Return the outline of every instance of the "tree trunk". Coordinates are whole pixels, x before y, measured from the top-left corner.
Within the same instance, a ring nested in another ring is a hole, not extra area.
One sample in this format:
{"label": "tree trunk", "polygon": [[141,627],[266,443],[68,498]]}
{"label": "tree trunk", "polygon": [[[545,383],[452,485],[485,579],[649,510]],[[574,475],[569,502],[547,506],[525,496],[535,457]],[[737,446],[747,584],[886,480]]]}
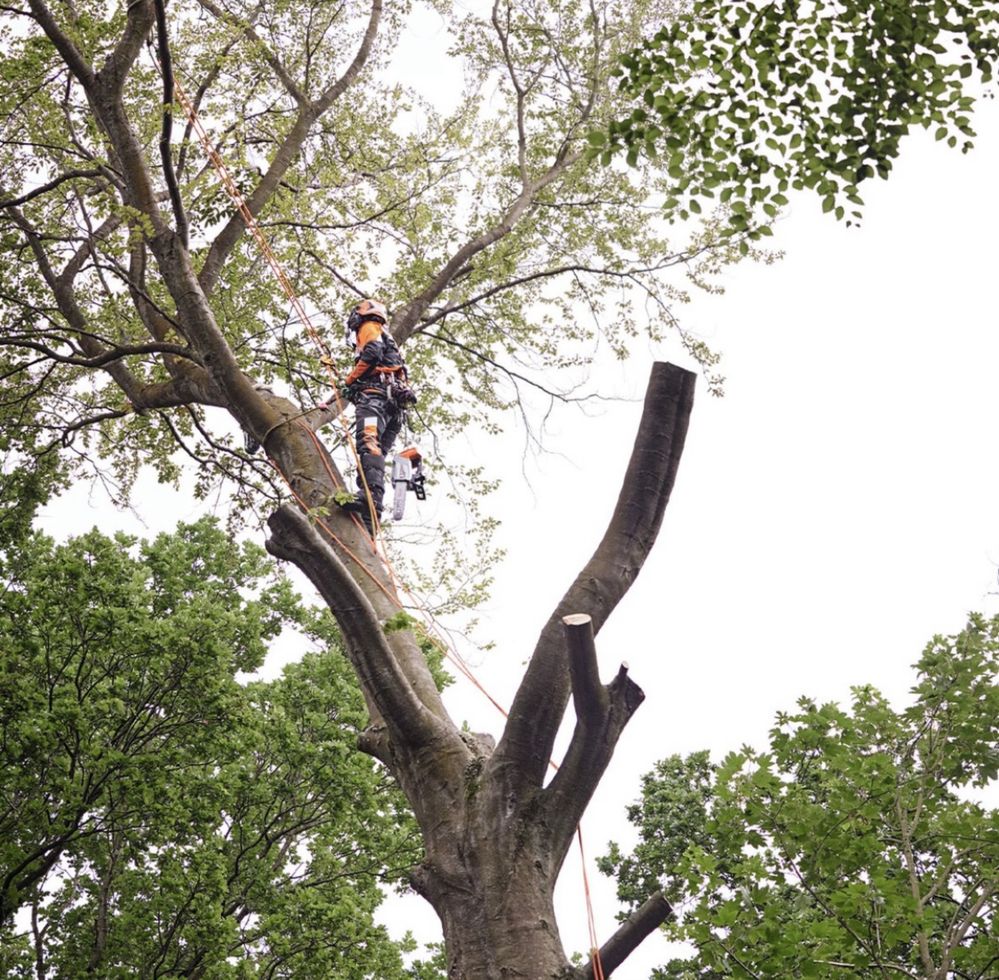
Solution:
{"label": "tree trunk", "polygon": [[[392,771],[412,806],[423,835],[426,857],[411,881],[441,917],[452,980],[512,977],[557,978],[589,976],[570,965],[560,940],[553,907],[554,886],[579,821],[613,753],[618,738],[644,696],[623,665],[609,685],[601,685],[593,634],[635,579],[656,537],[676,472],[692,401],[693,375],[671,365],[656,364],[653,371],[633,455],[614,514],[603,540],[546,625],[499,746],[488,737],[460,731],[446,714],[413,634],[403,629],[386,633],[382,625],[397,609],[385,572],[375,560],[358,562],[295,507],[283,506],[270,519],[269,551],[294,563],[310,578],[337,618],[374,719],[361,744]],[[623,927],[607,947],[614,966],[669,915],[669,906],[660,899]],[[321,483],[321,474],[309,464],[308,442],[296,442],[292,432],[273,448],[303,486]],[[571,693],[577,719],[575,731],[557,774],[545,785],[553,740]]]}

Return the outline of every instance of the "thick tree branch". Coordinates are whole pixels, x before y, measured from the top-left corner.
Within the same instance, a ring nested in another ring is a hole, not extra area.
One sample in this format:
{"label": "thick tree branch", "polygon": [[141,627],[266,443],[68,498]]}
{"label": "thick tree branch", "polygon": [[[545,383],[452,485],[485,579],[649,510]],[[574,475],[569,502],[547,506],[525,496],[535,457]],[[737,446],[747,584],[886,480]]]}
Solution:
{"label": "thick tree branch", "polygon": [[139,54],[156,18],[155,8],[153,0],[130,0],[127,7],[127,17],[125,29],[117,44],[97,74],[96,79],[101,85],[105,93],[117,99],[121,94],[127,75]]}
{"label": "thick tree branch", "polygon": [[441,734],[442,723],[421,701],[389,645],[376,612],[350,572],[297,508],[286,505],[277,509],[268,520],[272,533],[266,544],[268,550],[278,558],[293,562],[312,582],[332,610],[342,631],[351,661],[366,693],[377,707],[395,744],[418,748],[431,742]]}
{"label": "thick tree branch", "polygon": [[[276,191],[285,174],[297,158],[315,123],[356,79],[368,58],[379,27],[382,10],[382,0],[373,0],[367,28],[354,58],[342,76],[329,86],[316,101],[301,104],[294,123],[278,149],[266,172],[245,202],[251,214],[257,217]],[[240,213],[235,211],[209,248],[198,280],[206,295],[210,295],[215,287],[224,264],[232,250],[244,234],[246,226]]]}
{"label": "thick tree branch", "polygon": [[227,408],[229,404],[219,393],[207,374],[203,370],[190,366],[189,370],[177,372],[172,380],[138,386],[130,399],[135,410],[176,407],[196,404]]}
{"label": "thick tree branch", "polygon": [[[127,269],[115,262],[110,266],[112,272],[116,275],[127,285],[134,307],[151,337],[160,342],[166,342],[172,328],[183,338],[184,336],[182,325],[165,311],[145,289],[146,249],[144,241],[138,240],[131,244],[129,255],[129,265]],[[172,360],[166,357],[165,362],[168,369],[172,367]]]}
{"label": "thick tree branch", "polygon": [[[196,403],[227,407],[210,374],[200,367],[201,359],[188,348],[163,342],[147,345],[115,345],[109,349],[90,329],[85,315],[76,299],[72,284],[93,248],[89,241],[81,247],[60,274],[56,274],[35,230],[17,209],[11,209],[11,216],[24,234],[35,256],[39,270],[52,292],[60,312],[79,340],[80,347],[93,367],[100,367],[108,373],[136,409],[170,407]],[[141,383],[121,361],[122,355],[145,353],[163,353],[173,376],[170,382]],[[91,237],[96,240],[110,233],[121,223],[117,217],[111,217]],[[46,357],[54,352],[45,350]],[[53,360],[63,359],[54,355]]]}
{"label": "thick tree branch", "polygon": [[563,617],[568,658],[568,663],[574,707],[579,726],[586,729],[595,730],[604,722],[609,707],[607,693],[600,683],[599,670],[591,617],[585,614],[576,613]]}
{"label": "thick tree branch", "polygon": [[[587,617],[588,638],[569,639],[570,671],[577,714],[577,722],[569,747],[558,771],[541,796],[541,805],[547,814],[545,823],[549,829],[553,867],[560,867],[587,806],[611,760],[624,728],[645,697],[642,689],[629,678],[626,664],[621,666],[615,679],[605,688],[601,687],[596,672],[596,655]],[[573,657],[585,657],[591,664],[572,666]],[[573,650],[573,643],[580,645]]]}
{"label": "thick tree branch", "polygon": [[171,142],[173,117],[174,85],[173,72],[166,19],[165,0],[155,0],[158,49],[163,81],[163,100],[161,131],[159,145],[162,167],[173,211],[178,234],[184,247],[188,248],[188,223],[172,159]]}
{"label": "thick tree branch", "polygon": [[79,80],[86,90],[90,91],[95,77],[92,68],[72,41],[61,29],[47,6],[39,0],[28,0],[33,17],[53,44],[72,73]]}
{"label": "thick tree branch", "polygon": [[[673,916],[672,906],[659,891],[648,899],[626,919],[615,933],[600,949],[600,961],[604,977],[609,976],[638,946],[648,935]],[[594,971],[592,962],[581,971],[580,980],[594,980]]]}
{"label": "thick tree branch", "polygon": [[340,78],[330,85],[314,103],[317,118],[328,110],[332,105],[353,83],[368,60],[379,26],[383,7],[382,0],[372,0],[369,21],[360,45],[351,63]]}
{"label": "thick tree branch", "polygon": [[522,774],[525,785],[541,786],[569,692],[569,678],[561,617],[583,609],[592,617],[595,634],[638,575],[656,539],[677,473],[693,402],[695,374],[673,365],[658,363],[653,366],[639,430],[624,481],[611,521],[593,556],[565,594],[543,630],[513,704],[505,732],[489,765],[507,766]]}

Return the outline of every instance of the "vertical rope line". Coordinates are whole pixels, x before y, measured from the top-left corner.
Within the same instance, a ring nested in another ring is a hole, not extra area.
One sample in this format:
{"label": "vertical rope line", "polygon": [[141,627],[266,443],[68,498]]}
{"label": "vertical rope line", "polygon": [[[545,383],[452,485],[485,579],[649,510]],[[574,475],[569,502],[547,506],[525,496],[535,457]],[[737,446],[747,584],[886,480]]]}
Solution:
{"label": "vertical rope line", "polygon": [[605,980],[600,954],[589,882],[586,863],[581,824],[577,828],[577,837],[581,859],[587,920],[589,936],[591,961],[593,968],[594,980]]}

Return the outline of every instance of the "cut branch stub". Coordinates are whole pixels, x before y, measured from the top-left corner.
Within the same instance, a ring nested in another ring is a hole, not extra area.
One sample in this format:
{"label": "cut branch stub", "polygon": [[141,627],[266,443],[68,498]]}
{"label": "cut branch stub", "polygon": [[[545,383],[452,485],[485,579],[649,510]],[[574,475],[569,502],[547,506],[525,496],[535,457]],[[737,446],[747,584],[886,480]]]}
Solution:
{"label": "cut branch stub", "polygon": [[591,617],[586,614],[571,614],[563,617],[568,654],[569,670],[575,711],[580,724],[589,728],[597,728],[604,722],[608,706],[607,693],[600,683],[598,665]]}
{"label": "cut branch stub", "polygon": [[601,685],[591,618],[584,614],[572,614],[563,618],[573,699],[577,720],[573,735],[559,770],[541,796],[547,815],[546,820],[551,836],[551,853],[555,867],[560,866],[579,822],[614,753],[618,740],[633,714],[644,699],[644,692],[628,675],[627,667],[622,665],[613,681],[605,687]]}
{"label": "cut branch stub", "polygon": [[[628,917],[614,934],[600,949],[600,960],[603,976],[607,977],[626,959],[643,940],[657,928],[672,917],[672,907],[661,892],[656,892]],[[594,980],[594,972],[592,963],[582,970],[580,980]]]}

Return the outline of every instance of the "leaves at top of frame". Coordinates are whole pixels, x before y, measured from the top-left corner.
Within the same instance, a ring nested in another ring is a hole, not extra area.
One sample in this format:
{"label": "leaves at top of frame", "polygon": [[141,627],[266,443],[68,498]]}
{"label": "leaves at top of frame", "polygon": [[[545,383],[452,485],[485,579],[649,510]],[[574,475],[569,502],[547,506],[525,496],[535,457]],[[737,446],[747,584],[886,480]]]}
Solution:
{"label": "leaves at top of frame", "polygon": [[[750,214],[772,215],[766,204],[777,204],[789,189],[815,191],[822,200],[822,209],[842,221],[851,205],[848,225],[859,218],[863,202],[858,189],[865,180],[889,175],[904,138],[914,127],[934,130],[936,137],[967,152],[975,139],[970,116],[978,87],[993,85],[999,56],[999,10],[982,0],[954,5],[932,0],[865,3],[858,0],[818,0],[814,3],[695,0],[690,7],[622,59],[618,72],[622,91],[647,108],[611,122],[600,145],[634,154],[670,150],[673,197],[686,204],[723,186]],[[744,232],[748,225],[734,208],[728,223],[732,232]]]}

